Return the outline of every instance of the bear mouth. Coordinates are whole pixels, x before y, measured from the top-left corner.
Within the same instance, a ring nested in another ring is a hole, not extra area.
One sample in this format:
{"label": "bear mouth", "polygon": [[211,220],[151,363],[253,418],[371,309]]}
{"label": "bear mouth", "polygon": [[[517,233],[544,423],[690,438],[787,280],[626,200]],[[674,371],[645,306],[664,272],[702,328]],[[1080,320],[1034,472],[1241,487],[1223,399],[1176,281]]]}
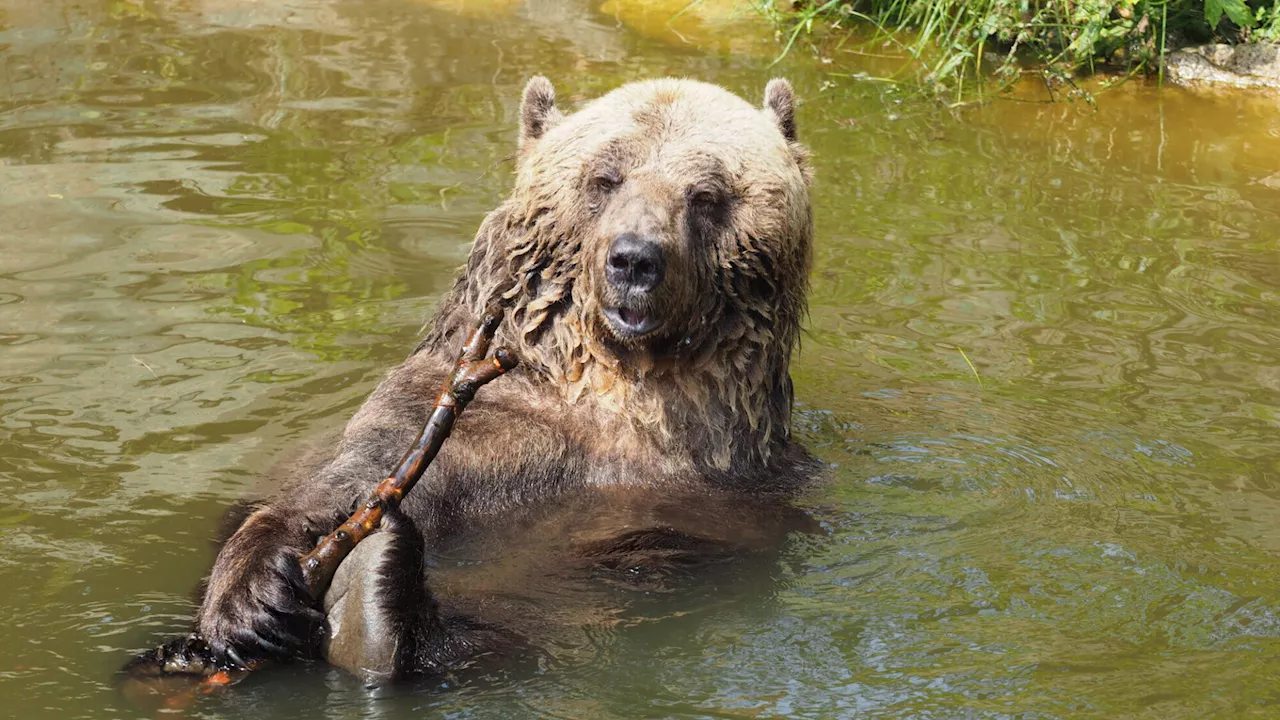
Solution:
{"label": "bear mouth", "polygon": [[642,310],[623,307],[606,308],[603,313],[615,332],[622,338],[629,339],[636,339],[653,332],[660,324],[658,320]]}

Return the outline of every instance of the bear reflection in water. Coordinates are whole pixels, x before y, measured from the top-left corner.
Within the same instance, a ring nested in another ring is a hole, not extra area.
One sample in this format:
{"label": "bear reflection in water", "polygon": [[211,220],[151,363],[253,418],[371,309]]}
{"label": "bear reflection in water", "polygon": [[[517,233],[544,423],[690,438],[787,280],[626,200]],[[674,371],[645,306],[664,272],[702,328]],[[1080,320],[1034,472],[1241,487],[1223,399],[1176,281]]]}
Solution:
{"label": "bear reflection in water", "polygon": [[[805,522],[791,501],[817,474],[817,462],[791,438],[792,385],[787,370],[804,312],[812,233],[807,155],[796,139],[793,92],[786,81],[771,81],[759,108],[714,85],[678,79],[628,84],[566,116],[557,108],[551,83],[535,77],[523,91],[515,188],[479,229],[466,268],[441,304],[423,343],[383,380],[326,454],[315,458],[279,496],[256,506],[223,545],[209,577],[193,633],[134,660],[133,673],[157,675],[247,666],[262,660],[318,654],[374,683],[447,671],[480,659],[528,655],[556,625],[592,623],[617,612],[619,589],[667,589],[676,574],[741,557],[774,557],[786,534]],[[413,493],[341,566],[321,609],[309,604],[296,563],[320,536],[333,530],[395,465],[418,431],[467,331],[493,301],[508,307],[494,344],[513,348],[522,364],[480,392]]]}

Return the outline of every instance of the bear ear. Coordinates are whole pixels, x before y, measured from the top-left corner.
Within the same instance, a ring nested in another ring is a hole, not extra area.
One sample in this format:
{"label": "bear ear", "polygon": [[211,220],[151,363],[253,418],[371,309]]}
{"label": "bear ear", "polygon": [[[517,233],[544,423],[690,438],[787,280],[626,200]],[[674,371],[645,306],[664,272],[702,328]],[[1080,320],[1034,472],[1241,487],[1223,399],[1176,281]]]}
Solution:
{"label": "bear ear", "polygon": [[564,117],[555,106],[555,91],[550,81],[542,76],[533,76],[523,90],[520,112],[519,148],[524,148],[541,137]]}
{"label": "bear ear", "polygon": [[795,99],[792,87],[788,81],[780,78],[772,79],[767,85],[764,94],[764,109],[771,111],[781,131],[788,141],[797,141],[795,114]]}

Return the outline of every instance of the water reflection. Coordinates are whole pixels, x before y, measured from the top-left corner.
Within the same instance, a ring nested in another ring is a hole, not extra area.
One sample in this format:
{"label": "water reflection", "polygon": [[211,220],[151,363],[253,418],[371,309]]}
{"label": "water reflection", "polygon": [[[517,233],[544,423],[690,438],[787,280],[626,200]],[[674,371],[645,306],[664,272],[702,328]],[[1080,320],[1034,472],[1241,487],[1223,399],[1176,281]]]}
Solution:
{"label": "water reflection", "polygon": [[773,73],[792,77],[803,97],[801,136],[815,149],[819,240],[808,331],[797,371],[798,431],[832,466],[832,485],[809,500],[826,540],[797,534],[777,561],[745,570],[745,591],[696,584],[682,597],[637,598],[615,624],[588,625],[547,662],[450,689],[410,688],[373,698],[342,674],[308,667],[284,670],[197,705],[192,716],[323,714],[600,717],[849,716],[1098,717],[1266,714],[1275,697],[1280,509],[1275,443],[1280,417],[1280,263],[1276,251],[1280,117],[1274,97],[1242,94],[1206,96],[1133,84],[1105,94],[1097,106],[994,102],[950,112],[903,98],[890,87],[837,79],[802,54],[770,69],[767,54],[729,56],[587,2],[291,2],[12,2],[0,6],[0,212],[0,482],[4,625],[0,696],[33,717],[135,716],[116,696],[110,676],[126,653],[185,626],[221,511],[231,499],[269,482],[273,460],[341,424],[388,365],[402,358],[507,181],[519,85],[532,73],[550,74],[568,105],[634,78],[675,73],[709,79],[754,98]]}

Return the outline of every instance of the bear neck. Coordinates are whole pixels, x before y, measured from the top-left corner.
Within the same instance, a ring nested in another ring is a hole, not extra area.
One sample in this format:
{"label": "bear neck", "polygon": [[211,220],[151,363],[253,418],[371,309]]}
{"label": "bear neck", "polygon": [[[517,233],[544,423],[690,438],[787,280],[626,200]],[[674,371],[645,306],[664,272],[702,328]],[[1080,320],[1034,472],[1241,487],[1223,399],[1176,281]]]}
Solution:
{"label": "bear neck", "polygon": [[[522,346],[522,351],[537,359],[535,372],[569,404],[587,406],[612,419],[612,426],[626,428],[653,447],[672,456],[686,456],[696,466],[737,474],[768,465],[777,445],[788,440],[792,399],[786,356],[768,357],[765,348],[745,346],[719,349],[713,354],[672,356],[620,355],[576,338],[557,338],[566,342],[545,341],[561,334],[552,329],[538,346]],[[576,326],[571,312],[565,319],[564,327]]]}
{"label": "bear neck", "polygon": [[[518,373],[530,381],[541,399],[549,395],[594,419],[600,434],[611,436],[620,447],[648,446],[674,458],[682,456],[694,466],[732,476],[767,468],[782,445],[789,441],[792,392],[786,355],[760,347],[719,348],[713,362],[697,357],[624,358],[584,338],[575,329],[583,324],[574,309],[552,319],[536,333],[520,332],[529,326],[530,307],[519,304],[507,310],[507,319],[495,337],[495,345],[514,349],[521,362]],[[482,311],[460,305],[442,310],[428,342],[442,358],[450,357]]]}

